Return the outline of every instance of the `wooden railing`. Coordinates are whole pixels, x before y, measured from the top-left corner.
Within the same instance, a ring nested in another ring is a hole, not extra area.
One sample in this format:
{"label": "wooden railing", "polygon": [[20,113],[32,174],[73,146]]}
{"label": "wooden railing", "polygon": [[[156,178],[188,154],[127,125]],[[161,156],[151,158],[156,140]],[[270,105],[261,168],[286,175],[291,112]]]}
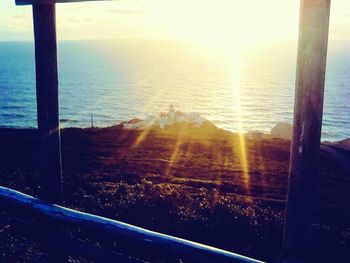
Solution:
{"label": "wooden railing", "polygon": [[[284,258],[304,258],[308,255],[311,242],[311,218],[316,174],[318,163],[323,110],[323,102],[330,9],[330,0],[300,0],[300,15],[298,52],[293,129],[289,175],[287,207],[282,254]],[[38,127],[41,144],[41,173],[44,191],[44,199],[53,202],[59,202],[62,190],[62,174],[61,161],[58,94],[57,55],[55,4],[60,3],[92,1],[104,1],[102,0],[16,0],[16,5],[32,5],[35,47],[37,100],[38,116]],[[19,207],[24,206],[36,211],[42,216],[46,216],[62,223],[77,223],[86,224],[91,229],[95,228],[100,229],[106,235],[114,233],[123,236],[128,241],[142,240],[144,245],[151,244],[165,251],[192,259],[207,262],[256,262],[243,257],[227,252],[137,228],[114,221],[81,213],[45,203],[24,195],[6,190],[2,188],[1,198]]]}
{"label": "wooden railing", "polygon": [[[255,263],[260,261],[230,252],[172,236],[159,233],[110,219],[86,213],[81,212],[45,202],[33,197],[11,189],[0,186],[0,208],[8,210],[20,211],[19,214],[34,215],[31,219],[31,224],[39,222],[41,229],[45,229],[45,235],[36,235],[32,233],[29,235],[44,238],[43,243],[48,242],[47,236],[51,242],[55,242],[50,247],[55,246],[56,251],[63,254],[73,256],[82,256],[93,260],[97,262],[147,262],[156,255],[166,261],[162,262],[184,262],[220,262]],[[90,242],[69,236],[63,230],[68,227],[80,227],[89,233],[93,233],[103,244],[103,240],[113,240],[116,242],[115,251],[110,247],[106,248],[93,242]],[[135,255],[126,255],[118,250],[118,243],[122,243],[122,246],[131,248]],[[38,228],[25,227],[15,224],[19,230],[38,229]],[[50,227],[45,227],[43,222],[48,223]],[[49,248],[51,244],[46,244]],[[144,258],[140,258],[142,254]]]}

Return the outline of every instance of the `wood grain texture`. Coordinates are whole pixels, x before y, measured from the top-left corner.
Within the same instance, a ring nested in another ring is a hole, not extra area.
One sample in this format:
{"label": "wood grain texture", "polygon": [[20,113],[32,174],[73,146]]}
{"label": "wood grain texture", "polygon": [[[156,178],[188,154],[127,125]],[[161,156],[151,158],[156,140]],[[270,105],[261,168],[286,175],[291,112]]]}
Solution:
{"label": "wood grain texture", "polygon": [[128,244],[136,249],[138,246],[143,247],[147,247],[149,253],[158,253],[165,254],[173,258],[180,258],[185,260],[185,262],[241,262],[252,263],[263,262],[257,260],[219,249],[175,237],[151,231],[138,227],[117,221],[86,213],[80,212],[42,201],[30,196],[4,187],[0,187],[0,204],[4,207],[10,207],[13,209],[23,209],[26,211],[30,211],[45,218],[55,221],[59,225],[71,225],[80,226],[89,231],[96,233],[102,237],[110,237]]}
{"label": "wood grain texture", "polygon": [[66,3],[83,2],[100,1],[117,1],[115,0],[15,0],[17,6],[18,5],[25,5],[42,4],[47,4],[62,3]]}
{"label": "wood grain texture", "polygon": [[328,38],[330,7],[330,0],[301,0],[300,12],[299,37],[296,79],[294,113],[293,136],[291,148],[291,153],[289,173],[289,181],[287,203],[287,210],[284,234],[283,248],[285,256],[304,258],[308,256],[311,240],[311,221],[313,201],[315,190],[316,177],[320,148],[320,143],[323,109],[324,88]]}

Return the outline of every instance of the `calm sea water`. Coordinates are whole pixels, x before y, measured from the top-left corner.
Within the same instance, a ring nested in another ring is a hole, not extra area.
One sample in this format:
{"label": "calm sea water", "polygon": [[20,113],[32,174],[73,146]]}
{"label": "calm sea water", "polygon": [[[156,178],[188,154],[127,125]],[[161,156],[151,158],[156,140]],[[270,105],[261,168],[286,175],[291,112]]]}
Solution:
{"label": "calm sea water", "polygon": [[[176,109],[183,111],[195,111],[222,128],[234,131],[244,131],[259,130],[267,132],[278,122],[292,122],[295,73],[296,47],[292,45],[285,45],[263,48],[252,53],[247,53],[239,59],[239,64],[236,56],[219,56],[213,53],[207,53],[193,47],[168,42],[154,41],[101,41],[59,42],[59,77],[61,126],[66,127],[88,127],[90,123],[90,114],[93,114],[95,123],[99,126],[108,126],[137,116],[142,118],[145,113],[167,110],[170,104],[174,104]],[[36,127],[35,75],[33,43],[27,42],[1,42],[0,47],[0,127]],[[350,55],[349,42],[330,42],[327,68],[324,117],[322,139],[327,140],[338,140],[350,137]]]}

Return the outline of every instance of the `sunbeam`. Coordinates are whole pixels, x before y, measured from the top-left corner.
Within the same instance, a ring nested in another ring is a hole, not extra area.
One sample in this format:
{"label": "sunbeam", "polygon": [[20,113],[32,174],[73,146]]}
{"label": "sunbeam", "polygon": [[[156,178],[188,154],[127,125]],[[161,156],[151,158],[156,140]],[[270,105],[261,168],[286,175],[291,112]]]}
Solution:
{"label": "sunbeam", "polygon": [[241,95],[242,89],[241,91],[240,74],[240,62],[237,54],[236,56],[233,56],[232,67],[232,83],[233,97],[234,107],[236,112],[238,125],[239,147],[239,152],[240,164],[242,171],[242,180],[244,185],[247,192],[246,194],[250,197],[250,182],[249,167],[247,153],[246,144],[243,126],[243,119],[242,115],[243,115],[241,103]]}

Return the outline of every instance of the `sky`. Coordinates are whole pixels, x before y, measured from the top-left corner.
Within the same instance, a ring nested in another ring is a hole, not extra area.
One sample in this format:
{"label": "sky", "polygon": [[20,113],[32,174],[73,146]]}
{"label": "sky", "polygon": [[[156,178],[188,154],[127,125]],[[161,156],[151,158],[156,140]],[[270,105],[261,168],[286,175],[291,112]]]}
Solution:
{"label": "sky", "polygon": [[[173,39],[214,46],[218,44],[250,46],[293,41],[297,40],[299,8],[299,1],[295,0],[163,0],[118,0],[115,1],[57,4],[57,32],[59,40],[96,39]],[[27,40],[33,40],[32,15],[31,6],[15,6],[15,0],[0,0],[0,41]],[[330,39],[350,39],[350,1],[345,0],[332,1],[330,31]]]}

